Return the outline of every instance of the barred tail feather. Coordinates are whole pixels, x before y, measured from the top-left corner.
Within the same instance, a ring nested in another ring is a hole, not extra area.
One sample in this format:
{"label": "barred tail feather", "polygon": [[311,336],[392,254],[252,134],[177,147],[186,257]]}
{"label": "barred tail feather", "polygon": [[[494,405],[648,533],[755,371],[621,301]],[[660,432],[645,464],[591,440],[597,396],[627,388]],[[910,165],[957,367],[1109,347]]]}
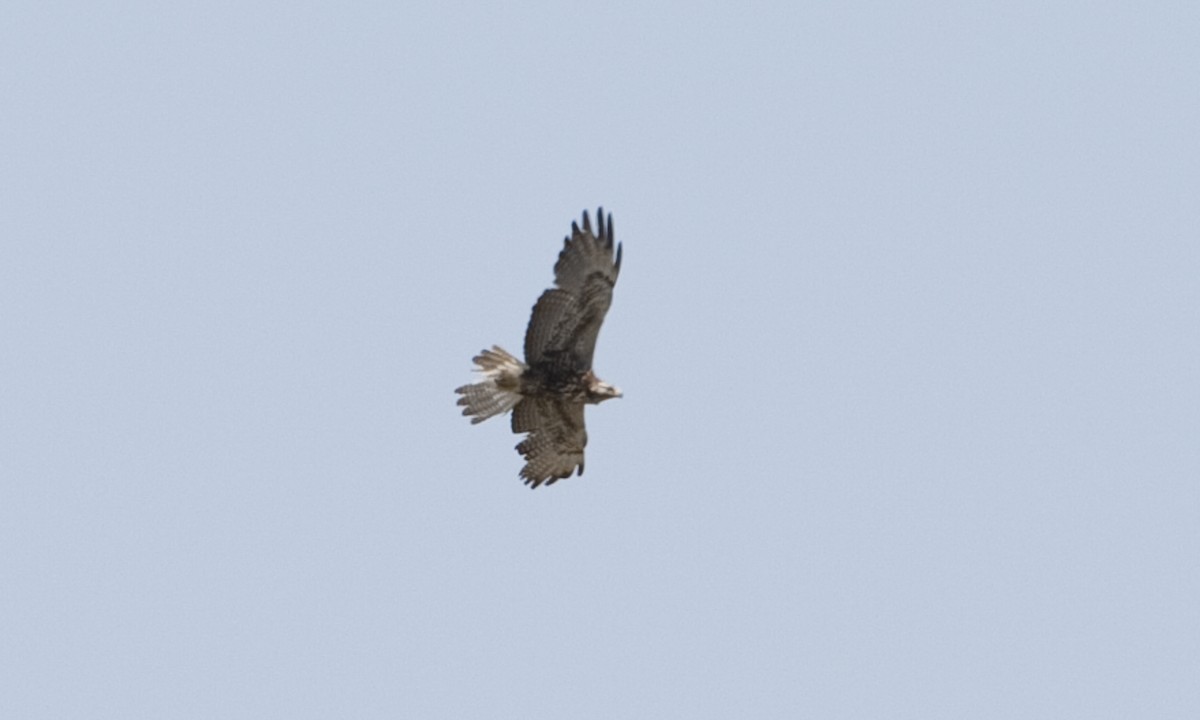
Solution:
{"label": "barred tail feather", "polygon": [[489,418],[509,411],[521,401],[520,378],[526,368],[525,364],[498,346],[493,346],[490,350],[486,349],[473,359],[477,366],[476,370],[485,376],[481,381],[457,388],[455,392],[461,395],[456,403],[463,407],[463,415],[472,416],[471,423],[476,424]]}

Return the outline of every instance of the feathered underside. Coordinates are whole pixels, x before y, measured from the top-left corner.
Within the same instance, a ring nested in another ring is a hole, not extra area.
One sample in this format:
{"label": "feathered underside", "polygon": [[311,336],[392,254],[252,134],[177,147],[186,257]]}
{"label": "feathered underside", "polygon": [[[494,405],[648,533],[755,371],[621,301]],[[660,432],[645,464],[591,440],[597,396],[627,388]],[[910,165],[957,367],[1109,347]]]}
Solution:
{"label": "feathered underside", "polygon": [[[612,301],[613,290],[620,270],[622,251],[620,244],[614,246],[613,220],[599,208],[595,233],[586,210],[582,217],[582,228],[574,222],[555,265],[555,288],[546,290],[535,304],[525,336],[525,359],[531,370],[551,387],[567,387],[590,377],[595,347],[600,329]],[[584,400],[563,393],[544,398],[526,398],[513,412],[513,432],[530,434],[517,447],[527,461],[520,475],[533,487],[568,477],[576,471],[582,476],[587,436],[584,421]]]}

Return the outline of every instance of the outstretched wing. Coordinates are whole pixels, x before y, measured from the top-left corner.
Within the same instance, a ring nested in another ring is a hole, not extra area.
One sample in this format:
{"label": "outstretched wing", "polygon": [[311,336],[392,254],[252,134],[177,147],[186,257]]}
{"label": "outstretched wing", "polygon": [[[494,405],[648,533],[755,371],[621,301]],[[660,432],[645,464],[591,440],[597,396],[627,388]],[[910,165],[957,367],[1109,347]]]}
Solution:
{"label": "outstretched wing", "polygon": [[578,474],[582,476],[584,468],[584,449],[588,440],[584,424],[584,405],[561,398],[539,396],[525,398],[513,409],[512,426],[513,433],[530,433],[516,448],[527,461],[520,474],[526,484],[536,488],[543,483],[552,485],[556,480],[570,477],[578,468]]}
{"label": "outstretched wing", "polygon": [[601,207],[597,212],[597,232],[593,233],[587,210],[582,215],[583,228],[572,222],[572,235],[567,238],[555,266],[555,288],[545,291],[536,304],[525,336],[525,360],[531,364],[547,361],[566,364],[578,370],[591,369],[597,336],[612,300],[612,292],[621,266],[621,245],[614,246],[611,213],[606,220]]}

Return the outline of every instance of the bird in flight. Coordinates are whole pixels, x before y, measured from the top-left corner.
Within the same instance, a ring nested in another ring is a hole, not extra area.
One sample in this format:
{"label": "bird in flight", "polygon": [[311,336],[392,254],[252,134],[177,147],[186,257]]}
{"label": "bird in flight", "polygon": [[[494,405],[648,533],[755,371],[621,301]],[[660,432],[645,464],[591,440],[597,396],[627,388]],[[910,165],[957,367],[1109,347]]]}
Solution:
{"label": "bird in flight", "polygon": [[472,359],[483,379],[456,389],[463,412],[475,424],[512,410],[512,432],[528,434],[516,447],[527,462],[519,474],[532,489],[584,472],[584,449],[587,443],[583,406],[623,396],[617,388],[600,380],[592,369],[594,350],[600,329],[612,300],[612,292],[621,267],[621,244],[614,246],[611,213],[607,219],[599,208],[595,233],[585,209],[581,228],[574,221],[554,268],[556,286],[543,292],[533,309],[524,340],[524,363],[495,344]]}

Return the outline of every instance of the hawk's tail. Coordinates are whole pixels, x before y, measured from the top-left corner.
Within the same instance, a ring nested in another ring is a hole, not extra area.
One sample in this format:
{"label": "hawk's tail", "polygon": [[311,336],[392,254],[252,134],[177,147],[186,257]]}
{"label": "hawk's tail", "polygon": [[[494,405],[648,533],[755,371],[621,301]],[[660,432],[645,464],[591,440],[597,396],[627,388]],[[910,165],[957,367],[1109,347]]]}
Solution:
{"label": "hawk's tail", "polygon": [[486,349],[473,359],[477,366],[477,371],[483,374],[484,380],[457,388],[456,393],[460,394],[457,404],[464,407],[463,415],[472,416],[472,424],[479,423],[489,418],[509,411],[521,401],[520,388],[520,378],[526,368],[525,364],[498,346],[493,346],[491,350]]}

